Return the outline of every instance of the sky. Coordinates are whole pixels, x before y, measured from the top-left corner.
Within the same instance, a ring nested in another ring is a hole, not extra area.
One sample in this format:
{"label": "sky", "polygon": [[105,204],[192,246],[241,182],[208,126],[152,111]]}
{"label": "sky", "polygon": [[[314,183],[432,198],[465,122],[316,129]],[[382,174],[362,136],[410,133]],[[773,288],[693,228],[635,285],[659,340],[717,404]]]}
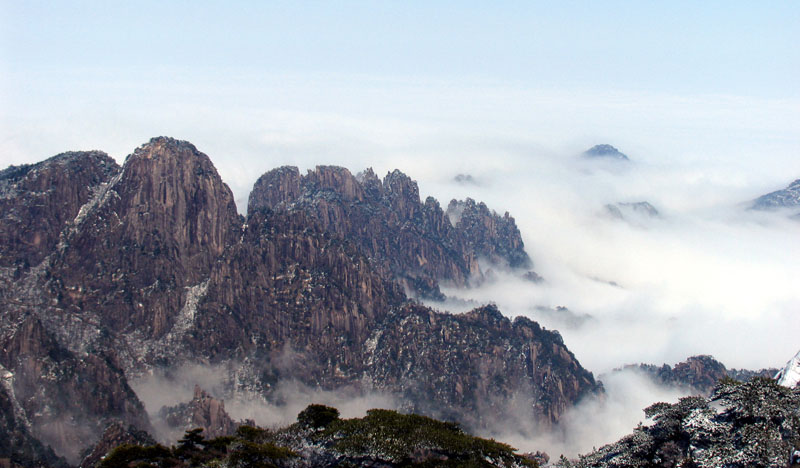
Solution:
{"label": "sky", "polygon": [[[271,168],[289,163],[305,170],[320,164],[339,164],[356,172],[372,166],[379,175],[398,167],[419,182],[421,196],[434,195],[444,206],[452,198],[473,197],[515,217],[535,269],[546,281],[535,285],[499,271],[497,280],[469,290],[444,289],[455,301],[435,306],[455,312],[486,302],[496,302],[507,316],[526,315],[558,330],[581,363],[598,375],[629,362],[676,363],[693,354],[712,354],[730,367],[779,367],[800,349],[800,224],[782,214],[746,211],[748,201],[800,178],[800,5],[797,1],[545,2],[318,1],[220,2],[205,1],[59,2],[0,0],[0,166],[35,162],[67,150],[103,149],[119,162],[153,136],[166,135],[190,141],[209,156],[233,192],[241,212],[255,178]],[[604,214],[605,203],[648,201],[662,213],[659,218],[614,220]],[[598,143],[611,143],[632,158],[629,165],[594,164],[580,159],[580,152]],[[567,326],[558,316],[541,310],[560,306],[589,319],[583,326]],[[607,401],[629,401],[638,419],[642,405],[627,389]],[[460,173],[473,175],[475,185],[456,184],[452,178]]]}

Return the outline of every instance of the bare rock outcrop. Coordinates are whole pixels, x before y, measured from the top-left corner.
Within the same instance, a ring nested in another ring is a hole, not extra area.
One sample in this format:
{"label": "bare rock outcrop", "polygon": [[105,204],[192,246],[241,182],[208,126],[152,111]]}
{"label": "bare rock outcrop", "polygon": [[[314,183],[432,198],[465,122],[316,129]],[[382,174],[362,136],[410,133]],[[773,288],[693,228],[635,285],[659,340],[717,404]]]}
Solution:
{"label": "bare rock outcrop", "polygon": [[138,429],[133,426],[127,426],[117,421],[110,424],[105,430],[100,438],[96,443],[80,462],[79,468],[94,468],[102,459],[106,455],[115,448],[125,444],[130,445],[148,446],[156,444],[156,442],[149,433]]}
{"label": "bare rock outcrop", "polygon": [[572,353],[568,350],[557,332],[545,330],[534,322],[522,317],[511,320],[503,316],[495,306],[489,305],[461,315],[440,314],[424,307],[409,305],[391,314],[366,343],[368,368],[367,373],[378,388],[398,390],[412,410],[442,418],[458,420],[472,427],[498,427],[511,421],[535,421],[545,425],[555,423],[565,411],[584,396],[600,390],[591,373],[582,368]]}
{"label": "bare rock outcrop", "polygon": [[772,377],[778,369],[747,370],[741,369],[729,369],[722,363],[708,355],[691,356],[684,361],[671,366],[667,364],[660,366],[641,364],[634,366],[629,366],[625,368],[635,368],[643,371],[659,383],[686,388],[698,394],[708,396],[718,383],[725,378],[730,378],[740,381],[746,381],[754,377]]}
{"label": "bare rock outcrop", "polygon": [[[483,258],[491,263],[518,268],[528,268],[531,264],[513,218],[507,214],[501,217],[490,211],[485,204],[477,204],[471,199],[461,203],[454,201],[446,214],[435,199],[429,197],[422,203],[416,182],[398,170],[388,173],[382,182],[370,169],[354,177],[345,167],[319,166],[302,177],[294,167],[282,167],[266,173],[256,182],[248,203],[249,214],[262,209],[293,212],[302,211],[311,215],[322,229],[356,244],[377,270],[386,277],[397,281],[412,293],[425,297],[441,298],[438,285],[440,280],[459,286],[466,286],[470,279],[482,279],[478,258]],[[458,211],[461,222],[453,222],[453,211]]]}
{"label": "bare rock outcrop", "polygon": [[477,203],[471,197],[463,201],[453,200],[448,204],[447,215],[450,221],[465,240],[468,247],[477,256],[488,260],[494,264],[504,265],[513,268],[528,269],[532,267],[532,262],[525,251],[520,232],[516,225],[514,218],[506,211],[502,217],[488,208],[483,202]]}
{"label": "bare rock outcrop", "polygon": [[10,167],[0,172],[0,246],[0,267],[27,269],[40,263],[53,251],[65,226],[77,216],[80,209],[93,195],[119,171],[119,166],[105,153],[98,151],[63,153],[36,164]]}
{"label": "bare rock outcrop", "polygon": [[195,386],[193,398],[190,402],[170,407],[165,407],[160,410],[159,414],[170,428],[186,431],[196,428],[202,428],[204,437],[208,439],[233,434],[238,426],[231,418],[225,410],[224,401],[214,398],[198,386]]}
{"label": "bare rock outcrop", "polygon": [[176,313],[186,301],[186,288],[200,283],[207,278],[213,265],[227,246],[239,239],[240,223],[231,191],[221,180],[209,158],[189,143],[161,137],[137,148],[127,159],[122,171],[87,205],[66,236],[63,249],[54,260],[52,270],[54,294],[59,297],[60,306],[77,314],[90,309],[99,314],[104,326],[117,330],[136,331],[151,337],[162,336],[173,326]]}

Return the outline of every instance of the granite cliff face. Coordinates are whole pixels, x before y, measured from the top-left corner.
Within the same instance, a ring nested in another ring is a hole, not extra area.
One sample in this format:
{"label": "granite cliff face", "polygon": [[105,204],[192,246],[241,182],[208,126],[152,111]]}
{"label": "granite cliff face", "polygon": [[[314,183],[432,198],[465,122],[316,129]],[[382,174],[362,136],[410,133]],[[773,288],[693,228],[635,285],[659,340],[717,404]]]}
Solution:
{"label": "granite cliff face", "polygon": [[447,216],[451,223],[464,240],[468,250],[472,251],[479,258],[488,260],[490,264],[505,266],[513,268],[528,269],[532,267],[532,262],[525,251],[520,232],[516,225],[514,218],[507,212],[501,217],[489,209],[483,202],[477,203],[472,198],[468,198],[464,201],[451,200],[447,209]]}
{"label": "granite cliff face", "polygon": [[41,263],[55,248],[67,222],[73,220],[80,209],[101,186],[120,170],[119,166],[106,154],[98,151],[62,153],[38,164],[19,166],[12,166],[0,172],[0,244],[3,248],[0,252],[0,267],[26,270]]}
{"label": "granite cliff face", "polygon": [[68,231],[62,247],[54,259],[51,268],[53,294],[58,296],[61,307],[78,314],[92,308],[97,312],[104,326],[116,330],[141,333],[149,337],[160,337],[172,327],[175,314],[186,301],[186,288],[200,283],[208,277],[211,268],[227,246],[238,240],[240,224],[231,192],[221,180],[210,160],[188,143],[162,138],[142,146],[128,157],[122,171],[85,206]]}
{"label": "granite cliff face", "polygon": [[440,314],[422,306],[408,305],[391,314],[381,328],[374,332],[365,345],[367,352],[368,374],[377,387],[401,393],[414,411],[460,421],[473,428],[497,425],[517,420],[536,420],[545,425],[555,423],[573,403],[596,388],[592,375],[580,366],[557,332],[544,330],[534,322],[520,316],[512,322],[491,305],[460,315]]}
{"label": "granite cliff face", "polygon": [[[439,281],[462,287],[483,275],[478,260],[523,270],[531,265],[512,217],[501,217],[475,201],[455,202],[462,214],[455,223],[432,197],[421,203],[416,183],[397,170],[380,180],[369,170],[355,177],[345,168],[321,166],[301,177],[297,168],[281,168],[268,172],[255,183],[245,219],[236,213],[232,195],[207,157],[189,143],[159,137],[133,151],[121,169],[101,153],[69,153],[27,168],[3,170],[0,233],[7,242],[2,252],[0,363],[9,373],[10,398],[31,426],[31,434],[75,463],[112,422],[151,431],[144,405],[129,384],[144,375],[165,374],[182,365],[216,366],[225,397],[244,393],[270,402],[279,383],[288,380],[319,389],[347,388],[355,394],[377,390],[395,395],[403,408],[445,415],[475,427],[491,423],[487,414],[510,414],[520,402],[531,408],[529,417],[550,425],[583,395],[599,388],[556,335],[527,320],[510,321],[491,306],[459,316],[435,312],[408,299],[406,291],[425,296],[439,296]],[[59,215],[39,224],[25,220],[43,206]],[[35,250],[25,239],[38,239]]]}
{"label": "granite cliff face", "polygon": [[441,280],[457,286],[466,286],[471,279],[481,280],[482,272],[478,260],[485,259],[491,263],[518,268],[529,268],[531,264],[513,218],[506,214],[503,218],[469,198],[466,202],[452,201],[446,214],[431,196],[421,203],[417,183],[398,170],[391,172],[381,181],[370,168],[354,177],[345,167],[319,166],[303,177],[295,167],[284,167],[268,172],[256,182],[248,204],[248,215],[262,209],[289,212],[302,212],[311,216],[322,230],[355,243],[376,270],[388,279],[396,281],[412,293],[425,297],[442,297],[437,285]]}
{"label": "granite cliff face", "polygon": [[0,327],[0,364],[6,369],[8,391],[32,435],[74,463],[88,441],[100,434],[109,419],[119,418],[149,430],[149,422],[141,404],[129,386],[115,355],[88,342],[86,332],[97,336],[97,328],[84,323],[88,317],[66,313],[58,295],[48,294],[51,264],[64,246],[64,240],[85,206],[103,190],[120,169],[108,156],[100,152],[65,153],[34,165],[10,168],[2,172],[2,213],[0,217],[0,232],[3,237],[0,301],[2,320]]}

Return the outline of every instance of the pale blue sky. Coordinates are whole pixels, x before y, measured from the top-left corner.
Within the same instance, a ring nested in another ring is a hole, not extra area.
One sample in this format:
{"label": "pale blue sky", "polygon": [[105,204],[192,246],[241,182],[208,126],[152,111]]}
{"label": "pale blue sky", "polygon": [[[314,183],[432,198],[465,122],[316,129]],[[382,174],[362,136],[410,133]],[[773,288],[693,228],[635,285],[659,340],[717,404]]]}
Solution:
{"label": "pale blue sky", "polygon": [[387,170],[404,162],[423,171],[427,160],[457,154],[460,163],[511,147],[548,153],[570,153],[599,142],[613,143],[642,159],[711,162],[738,169],[763,187],[775,184],[788,173],[800,173],[800,46],[800,2],[672,1],[499,2],[323,1],[220,2],[204,1],[0,1],[0,166],[35,161],[68,149],[101,148],[119,160],[152,136],[166,134],[191,141],[210,154],[239,197],[245,197],[255,175],[279,163],[299,164],[336,163],[357,168],[368,165]]}
{"label": "pale blue sky", "polygon": [[[400,153],[444,157],[463,148],[526,146],[547,152],[570,152],[601,141],[616,144],[644,159],[724,162],[756,176],[765,186],[788,172],[800,173],[800,46],[800,2],[696,1],[475,2],[327,1],[216,2],[208,1],[0,1],[0,165],[34,161],[67,149],[102,148],[120,160],[141,142],[161,133],[192,141],[211,154],[234,189],[246,194],[254,164],[256,172],[280,163],[390,166],[396,164]],[[755,171],[747,165],[760,161]]]}
{"label": "pale blue sky", "polygon": [[800,67],[800,6],[799,2],[697,1],[473,2],[328,1],[246,2],[170,1],[146,2],[79,2],[2,1],[3,68],[13,73],[55,73],[72,70],[99,70],[133,74],[155,66],[207,74],[209,69],[230,73],[329,74],[438,78],[449,80],[478,79],[523,86],[570,87],[684,93],[712,93],[777,97],[798,96],[797,80]]}

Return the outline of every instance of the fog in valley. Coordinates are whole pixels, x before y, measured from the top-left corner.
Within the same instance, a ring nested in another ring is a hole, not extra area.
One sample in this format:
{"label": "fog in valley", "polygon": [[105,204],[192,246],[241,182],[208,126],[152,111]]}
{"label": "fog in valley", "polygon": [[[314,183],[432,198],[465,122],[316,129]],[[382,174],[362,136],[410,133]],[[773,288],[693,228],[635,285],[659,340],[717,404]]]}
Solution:
{"label": "fog in valley", "polygon": [[[200,150],[208,153],[235,194],[240,211],[245,210],[248,191],[257,176],[278,165],[292,164],[304,171],[318,164],[343,165],[355,173],[372,166],[380,176],[397,167],[419,182],[421,197],[434,196],[445,209],[450,200],[470,197],[501,213],[508,211],[515,219],[536,272],[545,279],[537,284],[521,278],[519,273],[488,267],[487,280],[468,289],[443,287],[449,301],[427,305],[456,314],[492,302],[508,317],[523,315],[559,332],[581,363],[598,376],[630,363],[674,364],[696,354],[710,354],[729,367],[756,369],[782,366],[798,347],[794,330],[800,329],[800,292],[795,285],[800,273],[800,224],[786,213],[748,210],[750,201],[761,194],[782,188],[800,174],[800,161],[792,157],[793,139],[786,124],[779,125],[790,144],[780,149],[737,140],[737,130],[758,131],[767,111],[757,103],[699,100],[685,110],[687,130],[662,115],[641,122],[641,110],[654,102],[609,103],[625,123],[611,127],[602,119],[607,107],[596,110],[575,100],[544,102],[531,98],[531,110],[541,106],[564,126],[556,131],[537,111],[528,117],[530,131],[504,126],[494,108],[481,113],[479,96],[468,122],[474,133],[409,118],[376,120],[300,114],[248,118],[252,133],[262,132],[257,140],[195,141]],[[657,386],[641,375],[626,373],[602,378],[608,395],[599,400],[590,399],[571,411],[555,434],[545,434],[521,421],[486,433],[525,449],[547,446],[552,452],[574,454],[619,438],[643,419],[642,408],[655,401],[675,399],[687,391]],[[292,402],[279,411],[264,405],[253,411],[258,422],[289,421],[315,394],[299,392],[301,403]],[[628,156],[630,161],[587,159],[580,154],[594,144],[611,143]],[[608,212],[607,204],[646,202],[657,210],[657,216],[624,209],[621,218]],[[571,131],[566,123],[576,115],[588,121]],[[729,132],[706,120],[717,115]],[[743,153],[752,155],[732,162],[727,155]],[[560,108],[564,102],[573,106],[571,115]],[[521,104],[514,105],[517,118],[522,115]],[[339,398],[324,398],[346,406]],[[483,115],[490,124],[480,127]]]}
{"label": "fog in valley", "polygon": [[[523,315],[560,332],[570,350],[596,377],[629,363],[675,364],[694,354],[710,354],[730,368],[779,367],[798,350],[794,330],[800,329],[800,291],[796,286],[800,273],[800,223],[783,213],[748,211],[750,199],[785,186],[800,175],[800,161],[795,156],[799,140],[790,127],[798,121],[796,111],[777,102],[710,97],[687,101],[668,96],[622,95],[602,99],[591,94],[572,96],[485,87],[451,89],[439,84],[405,90],[415,98],[410,102],[395,98],[379,83],[358,91],[343,83],[325,84],[330,92],[352,93],[364,110],[346,109],[337,112],[283,111],[267,105],[268,92],[256,92],[267,110],[222,106],[201,119],[179,104],[174,115],[139,119],[130,134],[98,138],[93,131],[67,135],[54,131],[44,156],[67,149],[102,148],[121,162],[132,149],[156,133],[190,140],[210,157],[233,191],[240,211],[244,211],[250,188],[259,174],[283,164],[297,165],[302,172],[319,164],[343,165],[355,173],[371,166],[380,177],[396,167],[418,181],[421,197],[434,196],[445,209],[449,200],[470,197],[501,213],[508,211],[515,219],[542,283],[532,283],[516,273],[493,268],[485,281],[468,289],[442,288],[449,301],[427,305],[456,314],[492,302],[508,317]],[[574,454],[617,439],[643,419],[642,407],[659,400],[674,400],[685,392],[656,386],[644,376],[627,374],[604,379],[607,396],[589,400],[572,410],[555,433],[545,433],[521,420],[485,433],[527,450],[544,448],[552,453]],[[308,402],[332,403],[349,416],[361,415],[370,405],[392,407],[390,396],[362,397],[350,402],[343,394],[294,389],[278,406],[238,396],[225,402],[232,415],[270,426],[290,422]],[[600,143],[611,143],[631,159],[627,161],[582,158],[581,152]],[[658,211],[657,217],[626,210],[621,218],[608,212],[607,204],[646,202]],[[5,141],[5,157],[32,152]],[[143,399],[152,414],[164,403],[150,402],[144,385]],[[188,401],[195,379],[186,378],[183,385]],[[297,100],[311,107],[310,98],[297,95]],[[314,108],[326,107],[324,97]],[[209,131],[188,130],[194,125]]]}

